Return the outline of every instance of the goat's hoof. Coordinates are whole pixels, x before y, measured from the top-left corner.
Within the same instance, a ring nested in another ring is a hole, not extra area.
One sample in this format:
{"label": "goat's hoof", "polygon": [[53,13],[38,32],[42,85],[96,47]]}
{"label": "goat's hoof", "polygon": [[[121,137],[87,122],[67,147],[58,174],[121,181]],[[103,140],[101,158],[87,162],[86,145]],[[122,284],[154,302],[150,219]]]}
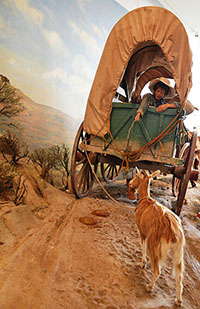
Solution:
{"label": "goat's hoof", "polygon": [[147,291],[150,292],[154,289],[153,288],[151,285],[147,285],[146,288]]}
{"label": "goat's hoof", "polygon": [[181,306],[182,304],[182,300],[180,300],[176,299],[175,302],[175,303],[177,306]]}

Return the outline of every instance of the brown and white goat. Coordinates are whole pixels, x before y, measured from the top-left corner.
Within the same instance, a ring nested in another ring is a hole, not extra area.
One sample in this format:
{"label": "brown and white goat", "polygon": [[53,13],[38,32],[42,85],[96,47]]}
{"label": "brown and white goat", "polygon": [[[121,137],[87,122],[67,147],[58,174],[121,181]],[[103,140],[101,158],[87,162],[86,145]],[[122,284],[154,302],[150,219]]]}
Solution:
{"label": "brown and white goat", "polygon": [[171,248],[173,255],[173,261],[176,283],[176,291],[177,297],[175,301],[177,305],[181,305],[182,299],[182,292],[183,288],[182,283],[184,267],[183,255],[183,251],[185,240],[180,218],[177,215],[154,199],[150,197],[150,180],[159,174],[159,170],[151,174],[145,171],[137,172],[136,176],[129,182],[130,187],[138,192],[139,198],[139,203],[136,209],[135,217],[137,226],[141,237],[143,252],[140,268],[144,268],[146,261],[146,251],[150,259],[152,269],[154,273],[151,281],[149,285],[147,285],[147,290],[150,291],[154,288],[155,283],[160,274],[162,264],[166,260],[168,252]]}

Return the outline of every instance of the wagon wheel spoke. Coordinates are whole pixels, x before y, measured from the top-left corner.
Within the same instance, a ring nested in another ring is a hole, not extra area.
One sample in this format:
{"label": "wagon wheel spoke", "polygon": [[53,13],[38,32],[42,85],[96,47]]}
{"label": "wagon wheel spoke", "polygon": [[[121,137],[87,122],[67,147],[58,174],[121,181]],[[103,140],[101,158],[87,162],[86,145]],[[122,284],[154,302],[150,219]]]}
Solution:
{"label": "wagon wheel spoke", "polygon": [[[86,187],[88,180],[88,172],[90,168],[88,162],[86,164],[82,166],[81,170],[78,176],[78,187],[80,191],[80,192],[85,193],[86,191]],[[87,186],[87,189],[89,189],[89,186]]]}
{"label": "wagon wheel spoke", "polygon": [[[182,148],[179,155],[179,159],[180,159],[184,160],[184,164],[183,165],[186,169],[187,165],[188,159],[188,153],[190,145],[189,143],[185,143]],[[173,175],[172,184],[172,194],[176,197],[178,196],[180,189],[181,179],[177,178]]]}
{"label": "wagon wheel spoke", "polygon": [[85,191],[85,176],[86,178],[85,173],[86,172],[82,173],[81,182],[80,180],[79,186],[80,184],[79,188],[80,192],[84,193]]}
{"label": "wagon wheel spoke", "polygon": [[117,177],[118,175],[118,171],[116,166],[114,166],[115,174]]}
{"label": "wagon wheel spoke", "polygon": [[[88,194],[92,187],[94,180],[94,178],[84,150],[80,149],[80,145],[84,140],[88,145],[89,143],[90,135],[89,135],[83,131],[83,124],[81,124],[78,131],[75,139],[72,153],[71,166],[71,182],[73,191],[76,196],[76,197],[81,198],[88,195]],[[93,166],[95,173],[97,169],[97,164],[94,164]]]}
{"label": "wagon wheel spoke", "polygon": [[101,172],[104,180],[108,183],[115,181],[119,177],[120,169],[121,171],[121,166],[117,166],[113,164],[111,164],[101,163]]}
{"label": "wagon wheel spoke", "polygon": [[84,151],[82,151],[79,147],[77,150],[77,155],[78,153],[81,154],[83,156],[85,156]]}
{"label": "wagon wheel spoke", "polygon": [[88,160],[85,158],[84,157],[81,161],[77,161],[76,166],[76,167],[82,164],[86,161]]}
{"label": "wagon wheel spoke", "polygon": [[88,171],[87,184],[87,189],[89,189],[92,178],[91,175],[91,171],[89,167]]}
{"label": "wagon wheel spoke", "polygon": [[111,171],[112,169],[111,178],[112,179],[113,179],[114,171],[114,166],[112,166]]}
{"label": "wagon wheel spoke", "polygon": [[112,166],[108,165],[105,167],[105,171],[107,171],[107,169],[108,169]]}
{"label": "wagon wheel spoke", "polygon": [[177,200],[176,210],[176,214],[179,215],[181,211],[187,188],[190,177],[191,170],[194,163],[194,157],[197,139],[197,133],[195,130],[192,135],[192,137],[189,146],[187,150],[187,157],[186,157],[184,166],[185,168],[185,172],[181,179],[179,187],[179,192]]}
{"label": "wagon wheel spoke", "polygon": [[89,175],[90,167],[88,163],[86,170],[85,171],[84,177],[83,188],[83,192],[85,192],[85,188],[87,188],[88,191],[89,187]]}
{"label": "wagon wheel spoke", "polygon": [[82,182],[85,169],[86,169],[86,163],[84,166],[83,164],[80,170],[77,174],[76,176],[77,180],[77,182],[79,185],[79,187],[81,182]]}
{"label": "wagon wheel spoke", "polygon": [[109,166],[109,169],[107,174],[107,178],[110,179],[109,177],[112,170],[112,166]]}

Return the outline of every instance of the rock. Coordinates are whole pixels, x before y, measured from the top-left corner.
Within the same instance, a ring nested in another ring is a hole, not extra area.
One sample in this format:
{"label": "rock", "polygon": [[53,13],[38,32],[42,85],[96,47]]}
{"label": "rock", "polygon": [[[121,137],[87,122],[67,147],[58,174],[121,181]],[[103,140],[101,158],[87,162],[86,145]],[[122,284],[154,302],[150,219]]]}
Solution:
{"label": "rock", "polygon": [[108,217],[110,214],[107,210],[99,209],[95,210],[92,212],[93,215],[103,217]]}
{"label": "rock", "polygon": [[81,223],[88,225],[95,225],[99,222],[97,220],[92,217],[86,216],[82,217],[80,217],[79,220]]}

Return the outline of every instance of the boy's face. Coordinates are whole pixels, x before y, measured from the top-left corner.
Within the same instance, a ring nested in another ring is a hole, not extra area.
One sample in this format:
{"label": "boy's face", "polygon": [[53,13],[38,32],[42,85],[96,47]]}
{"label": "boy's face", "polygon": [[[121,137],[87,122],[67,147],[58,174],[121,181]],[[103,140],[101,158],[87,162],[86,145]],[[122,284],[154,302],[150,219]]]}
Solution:
{"label": "boy's face", "polygon": [[165,95],[165,89],[161,87],[159,87],[155,90],[154,95],[156,100],[158,100],[162,99]]}

